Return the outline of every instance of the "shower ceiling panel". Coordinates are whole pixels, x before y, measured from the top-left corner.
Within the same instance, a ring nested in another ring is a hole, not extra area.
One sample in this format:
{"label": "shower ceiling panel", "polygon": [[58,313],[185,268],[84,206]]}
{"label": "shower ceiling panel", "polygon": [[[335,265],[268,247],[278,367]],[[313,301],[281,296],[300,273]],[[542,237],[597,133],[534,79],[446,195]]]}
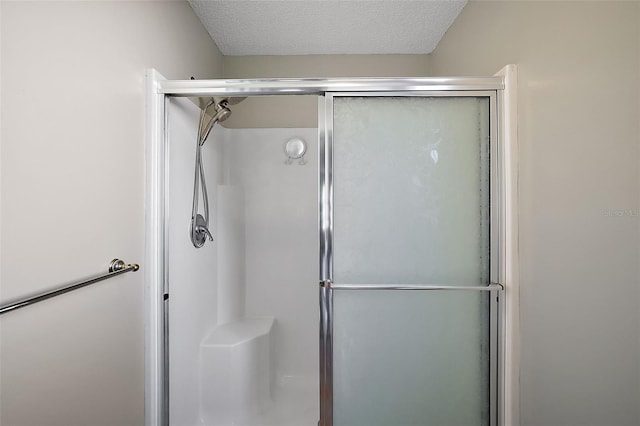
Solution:
{"label": "shower ceiling panel", "polygon": [[224,55],[295,55],[318,54],[430,54],[466,4],[468,0],[359,0],[355,1],[315,0],[188,0],[193,9]]}

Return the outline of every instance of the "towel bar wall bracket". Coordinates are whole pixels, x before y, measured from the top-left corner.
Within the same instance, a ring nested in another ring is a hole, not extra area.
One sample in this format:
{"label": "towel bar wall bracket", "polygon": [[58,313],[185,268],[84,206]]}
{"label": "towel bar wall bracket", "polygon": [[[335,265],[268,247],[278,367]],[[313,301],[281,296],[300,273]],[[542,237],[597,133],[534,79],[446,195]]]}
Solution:
{"label": "towel bar wall bracket", "polygon": [[109,268],[109,272],[113,272],[120,271],[126,268],[132,268],[131,270],[134,272],[139,270],[139,265],[137,264],[127,264],[123,261],[121,260],[116,258],[111,261]]}
{"label": "towel bar wall bracket", "polygon": [[108,273],[90,278],[50,290],[41,292],[0,304],[0,315],[53,297],[102,281],[124,273],[139,271],[139,264],[129,264],[117,258],[110,261]]}

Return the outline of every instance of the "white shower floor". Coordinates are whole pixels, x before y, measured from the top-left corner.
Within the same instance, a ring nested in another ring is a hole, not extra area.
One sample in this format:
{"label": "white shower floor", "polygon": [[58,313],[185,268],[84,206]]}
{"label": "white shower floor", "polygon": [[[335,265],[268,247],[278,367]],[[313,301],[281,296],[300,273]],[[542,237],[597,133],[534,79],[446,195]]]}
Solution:
{"label": "white shower floor", "polygon": [[278,379],[276,385],[272,391],[272,403],[261,412],[249,418],[227,425],[207,425],[211,426],[317,426],[319,418],[319,390],[317,378],[283,377]]}

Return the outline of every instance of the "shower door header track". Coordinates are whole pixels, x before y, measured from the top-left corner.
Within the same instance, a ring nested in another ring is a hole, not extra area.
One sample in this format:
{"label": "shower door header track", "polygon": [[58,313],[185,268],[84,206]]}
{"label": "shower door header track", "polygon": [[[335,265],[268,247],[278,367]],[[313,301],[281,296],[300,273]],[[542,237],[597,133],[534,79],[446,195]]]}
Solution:
{"label": "shower door header track", "polygon": [[158,82],[158,93],[170,96],[185,97],[236,96],[286,95],[317,95],[329,92],[354,92],[365,91],[369,92],[412,91],[457,91],[500,90],[504,89],[504,81],[502,77],[412,77],[410,78],[340,78],[266,79],[225,79],[203,80],[164,80]]}

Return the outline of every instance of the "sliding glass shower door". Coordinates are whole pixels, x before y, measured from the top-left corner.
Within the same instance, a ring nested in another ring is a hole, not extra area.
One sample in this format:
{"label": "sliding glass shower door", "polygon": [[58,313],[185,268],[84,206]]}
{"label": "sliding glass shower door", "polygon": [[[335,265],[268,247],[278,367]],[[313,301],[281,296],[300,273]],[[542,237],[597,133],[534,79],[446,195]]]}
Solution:
{"label": "sliding glass shower door", "polygon": [[492,233],[492,218],[493,152],[490,138],[495,107],[494,92],[443,92],[406,95],[354,94],[326,95],[324,101],[324,129],[321,152],[321,384],[321,426],[428,426],[497,425],[497,297],[500,287],[491,283],[496,260],[491,258],[498,240]]}

